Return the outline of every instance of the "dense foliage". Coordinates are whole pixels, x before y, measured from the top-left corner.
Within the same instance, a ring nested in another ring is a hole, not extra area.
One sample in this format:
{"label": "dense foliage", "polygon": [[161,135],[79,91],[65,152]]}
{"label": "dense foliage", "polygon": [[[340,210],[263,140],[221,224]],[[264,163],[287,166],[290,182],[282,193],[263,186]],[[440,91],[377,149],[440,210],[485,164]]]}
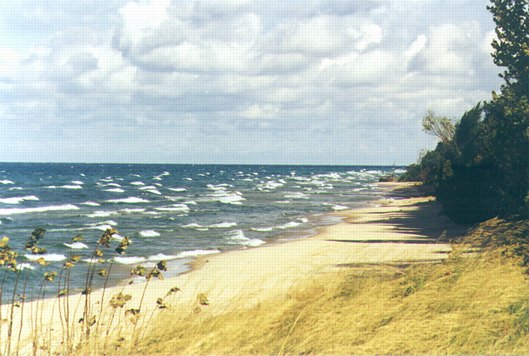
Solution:
{"label": "dense foliage", "polygon": [[529,212],[529,15],[529,0],[492,0],[488,9],[492,13],[496,26],[496,38],[492,44],[494,49],[493,58],[496,65],[507,68],[499,75],[505,80],[500,93],[493,92],[491,101],[478,104],[463,115],[452,131],[448,119],[428,113],[423,122],[424,130],[441,139],[434,151],[427,152],[417,165],[411,165],[404,179],[418,179],[432,187],[446,214],[456,220],[468,222],[480,221],[496,216],[522,215],[527,216]]}

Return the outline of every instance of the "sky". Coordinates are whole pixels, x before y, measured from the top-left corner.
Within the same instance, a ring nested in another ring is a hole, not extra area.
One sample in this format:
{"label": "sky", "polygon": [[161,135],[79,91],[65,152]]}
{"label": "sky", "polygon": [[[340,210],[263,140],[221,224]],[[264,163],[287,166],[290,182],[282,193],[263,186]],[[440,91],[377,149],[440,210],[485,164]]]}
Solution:
{"label": "sky", "polygon": [[0,0],[0,161],[33,162],[180,163],[273,164],[403,165],[416,162],[421,150],[435,148],[436,140],[421,131],[421,120],[428,110],[456,119],[478,102],[490,99],[492,90],[498,90],[501,82],[491,56],[494,25],[485,0],[157,0],[135,1],[107,0]]}

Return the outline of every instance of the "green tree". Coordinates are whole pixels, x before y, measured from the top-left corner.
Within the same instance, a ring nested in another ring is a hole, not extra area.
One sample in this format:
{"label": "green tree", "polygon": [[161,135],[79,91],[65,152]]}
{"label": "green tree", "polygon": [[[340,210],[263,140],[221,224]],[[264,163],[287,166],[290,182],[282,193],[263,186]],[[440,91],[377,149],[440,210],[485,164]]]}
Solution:
{"label": "green tree", "polygon": [[492,0],[491,5],[486,8],[492,13],[496,28],[496,37],[491,44],[494,49],[493,57],[495,64],[506,69],[500,76],[506,81],[502,89],[514,90],[516,95],[527,96],[529,92],[529,0]]}

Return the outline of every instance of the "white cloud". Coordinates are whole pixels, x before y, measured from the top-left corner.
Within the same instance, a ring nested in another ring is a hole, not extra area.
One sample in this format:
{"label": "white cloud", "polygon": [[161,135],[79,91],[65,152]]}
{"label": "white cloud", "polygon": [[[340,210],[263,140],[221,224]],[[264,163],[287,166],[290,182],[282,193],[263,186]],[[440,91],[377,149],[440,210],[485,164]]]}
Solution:
{"label": "white cloud", "polygon": [[[459,116],[477,101],[489,99],[490,90],[498,88],[497,69],[492,64],[489,43],[493,35],[490,15],[473,4],[450,0],[443,7],[434,1],[406,1],[395,3],[376,1],[309,0],[301,2],[281,2],[274,0],[107,1],[98,0],[92,9],[88,0],[79,0],[74,7],[68,2],[47,0],[34,9],[26,1],[5,11],[12,19],[3,22],[15,27],[16,19],[33,19],[36,30],[21,20],[16,31],[25,44],[23,48],[5,47],[0,50],[0,84],[3,94],[0,98],[0,160],[65,160],[218,162],[337,163],[406,163],[414,161],[419,149],[433,142],[419,130],[421,117],[429,108],[451,116]],[[32,138],[14,142],[12,138],[28,135]],[[76,147],[80,144],[87,149],[80,151]],[[24,131],[31,126],[37,131]]]}

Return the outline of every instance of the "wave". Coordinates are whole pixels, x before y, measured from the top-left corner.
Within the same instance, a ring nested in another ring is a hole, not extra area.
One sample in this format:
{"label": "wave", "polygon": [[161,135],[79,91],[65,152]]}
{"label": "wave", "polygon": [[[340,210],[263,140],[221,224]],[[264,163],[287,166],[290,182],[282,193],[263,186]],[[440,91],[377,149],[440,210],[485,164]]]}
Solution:
{"label": "wave", "polygon": [[146,192],[158,195],[162,195],[162,193],[157,189],[146,189],[148,190],[143,190]]}
{"label": "wave", "polygon": [[109,189],[105,189],[102,191],[111,192],[118,193],[122,193],[126,191],[120,188],[111,188]]}
{"label": "wave", "polygon": [[117,213],[113,211],[96,211],[94,212],[85,216],[92,218],[107,217],[112,215],[116,215]]}
{"label": "wave", "polygon": [[349,209],[349,207],[342,205],[341,205],[335,204],[337,205],[333,205],[332,208],[333,210],[338,211],[345,210]]}
{"label": "wave", "polygon": [[272,227],[265,227],[261,228],[251,228],[252,231],[261,232],[269,232],[274,230],[274,228]]}
{"label": "wave", "polygon": [[53,262],[62,261],[66,259],[66,255],[50,253],[52,254],[25,254],[26,259],[30,260],[31,261],[36,261],[41,258],[48,262]]}
{"label": "wave", "polygon": [[59,188],[66,189],[77,190],[82,189],[84,188],[80,185],[63,185],[61,186],[57,187]]}
{"label": "wave", "polygon": [[287,229],[296,227],[302,224],[299,222],[293,221],[282,225],[277,226],[277,228],[282,229]]}
{"label": "wave", "polygon": [[39,198],[33,195],[29,196],[17,197],[4,198],[0,199],[0,203],[7,204],[19,204],[24,201],[37,201],[40,199]]}
{"label": "wave", "polygon": [[3,185],[11,184],[15,184],[13,181],[9,180],[0,180],[0,184],[5,184]]}
{"label": "wave", "polygon": [[81,203],[82,205],[93,206],[100,206],[100,204],[96,202],[90,201],[85,202]]}
{"label": "wave", "polygon": [[119,212],[121,213],[128,214],[137,213],[141,213],[146,211],[146,209],[142,208],[127,208],[123,209],[120,209]]}
{"label": "wave", "polygon": [[108,200],[105,202],[114,203],[126,203],[130,204],[137,203],[149,203],[150,201],[148,200],[136,197],[127,197],[129,198],[115,199]]}
{"label": "wave", "polygon": [[269,181],[257,185],[257,189],[261,191],[270,191],[284,186],[286,182],[283,180],[279,181]]}
{"label": "wave", "polygon": [[187,224],[180,227],[185,228],[193,229],[199,231],[207,231],[209,230],[208,227],[200,225],[201,224],[193,223],[189,223],[191,224]]}
{"label": "wave", "polygon": [[76,180],[70,182],[73,184],[78,185],[83,185],[84,183],[84,182]]}
{"label": "wave", "polygon": [[128,183],[131,185],[139,186],[143,186],[146,184],[140,181],[135,181],[133,182]]}
{"label": "wave", "polygon": [[223,223],[214,224],[207,226],[210,228],[230,228],[238,225],[234,222],[221,222]]}
{"label": "wave", "polygon": [[285,194],[284,196],[285,198],[294,199],[309,199],[309,197],[303,193],[299,192],[291,192],[293,193]]}
{"label": "wave", "polygon": [[166,188],[169,190],[176,192],[184,192],[188,190],[185,188]]}
{"label": "wave", "polygon": [[187,205],[183,204],[173,204],[172,206],[155,208],[155,210],[160,211],[173,211],[184,212],[188,212],[190,209]]}
{"label": "wave", "polygon": [[66,204],[64,205],[50,206],[30,208],[4,208],[0,209],[0,215],[9,215],[29,213],[35,213],[53,211],[80,210],[77,206],[70,204]]}
{"label": "wave", "polygon": [[177,255],[166,255],[162,253],[160,253],[156,255],[152,255],[148,257],[147,258],[148,261],[156,261],[169,260],[173,260],[179,258]]}
{"label": "wave", "polygon": [[126,265],[142,263],[148,260],[145,257],[135,256],[119,257],[117,256],[113,258],[114,261],[121,264],[126,264]]}
{"label": "wave", "polygon": [[81,242],[74,242],[70,244],[66,243],[63,243],[63,245],[72,249],[85,249],[89,247],[85,244]]}
{"label": "wave", "polygon": [[200,250],[196,250],[186,251],[182,252],[177,255],[177,258],[183,258],[196,257],[200,256],[205,255],[220,253],[220,250],[215,249],[213,250],[202,250],[198,249]]}
{"label": "wave", "polygon": [[230,237],[230,241],[231,240],[241,245],[253,247],[258,246],[265,244],[265,241],[258,239],[253,238],[249,238],[245,236],[243,231],[241,230],[235,230]]}
{"label": "wave", "polygon": [[144,231],[140,231],[139,235],[143,237],[156,237],[160,236],[160,233],[154,230],[142,230]]}
{"label": "wave", "polygon": [[15,270],[21,271],[26,269],[33,270],[35,269],[35,267],[28,263],[19,263],[21,264],[17,264],[15,268],[17,269]]}

